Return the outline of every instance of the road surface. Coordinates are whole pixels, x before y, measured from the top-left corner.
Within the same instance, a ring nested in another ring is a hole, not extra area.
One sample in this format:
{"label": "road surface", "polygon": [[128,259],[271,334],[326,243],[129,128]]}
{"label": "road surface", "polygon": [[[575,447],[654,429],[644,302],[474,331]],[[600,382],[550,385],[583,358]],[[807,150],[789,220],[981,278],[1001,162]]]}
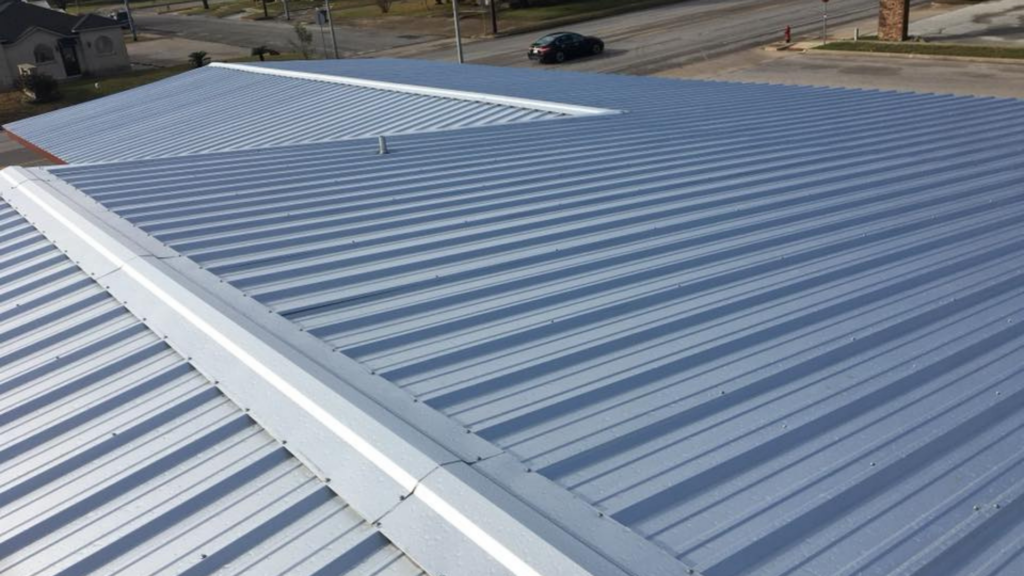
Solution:
{"label": "road surface", "polygon": [[[606,41],[607,50],[604,55],[570,62],[559,67],[588,71],[650,74],[721,55],[781,40],[786,25],[792,26],[794,37],[821,35],[823,3],[813,0],[691,0],[677,4],[582,23],[566,27],[583,34],[599,36]],[[543,31],[465,44],[466,61],[485,64],[528,66],[525,51],[531,40],[546,33]],[[879,0],[832,0],[828,3],[829,23],[833,25],[875,19]],[[436,59],[451,59],[455,53],[452,47],[433,48],[428,51],[418,51],[414,46],[386,52],[382,55]]]}
{"label": "road surface", "polygon": [[[209,17],[171,14],[158,14],[150,11],[138,10],[133,15],[140,31],[249,48],[264,45],[282,52],[296,52],[291,43],[295,40],[295,34],[291,24],[278,21],[256,21],[227,18],[218,19]],[[343,55],[352,55],[363,52],[381,50],[436,39],[434,36],[411,35],[388,30],[335,26],[339,52]],[[322,37],[318,25],[306,25],[313,35],[316,52],[321,54],[324,40],[330,52],[331,41],[330,33],[326,32]]]}

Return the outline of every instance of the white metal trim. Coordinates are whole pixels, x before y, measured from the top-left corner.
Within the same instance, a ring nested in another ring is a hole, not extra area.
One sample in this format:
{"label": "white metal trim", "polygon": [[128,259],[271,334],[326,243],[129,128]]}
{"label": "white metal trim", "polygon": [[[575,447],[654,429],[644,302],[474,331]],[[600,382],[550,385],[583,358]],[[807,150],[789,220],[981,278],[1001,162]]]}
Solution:
{"label": "white metal trim", "polygon": [[543,111],[574,116],[590,116],[622,113],[620,110],[608,109],[481,93],[437,88],[430,87],[323,74],[295,71],[233,63],[216,62],[209,65],[211,67],[304,80],[334,83],[373,89],[476,102]]}

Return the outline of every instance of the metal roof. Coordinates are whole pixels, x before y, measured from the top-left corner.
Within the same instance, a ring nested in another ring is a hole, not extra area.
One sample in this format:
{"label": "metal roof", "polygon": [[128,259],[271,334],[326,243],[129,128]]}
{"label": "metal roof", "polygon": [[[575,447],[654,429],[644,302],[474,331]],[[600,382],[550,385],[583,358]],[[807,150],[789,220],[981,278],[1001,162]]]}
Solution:
{"label": "metal roof", "polygon": [[207,380],[81,270],[5,202],[0,200],[0,557],[0,572],[14,574],[280,574],[415,575],[424,573]]}
{"label": "metal roof", "polygon": [[217,63],[121,93],[11,123],[4,128],[66,162],[88,163],[248,149],[386,135],[449,130],[560,118],[577,111],[546,107],[542,102],[478,100],[471,94],[430,94],[371,83],[354,84],[337,75],[292,73],[246,65]]}
{"label": "metal roof", "polygon": [[[623,110],[625,114],[394,138],[393,154],[379,158],[365,141],[50,170],[107,207],[395,384],[522,459],[526,464],[707,575],[828,573],[1013,574],[1024,571],[1024,455],[1020,449],[1024,416],[1024,228],[1024,101],[799,87],[690,82],[384,61],[295,64],[297,69],[482,92]],[[532,144],[557,141],[558,155]]]}

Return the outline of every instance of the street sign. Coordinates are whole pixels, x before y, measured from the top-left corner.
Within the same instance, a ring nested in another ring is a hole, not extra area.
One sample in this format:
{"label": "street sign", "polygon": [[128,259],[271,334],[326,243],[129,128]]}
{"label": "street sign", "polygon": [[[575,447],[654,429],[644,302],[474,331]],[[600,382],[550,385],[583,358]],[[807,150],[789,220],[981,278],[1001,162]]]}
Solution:
{"label": "street sign", "polygon": [[322,26],[328,23],[329,17],[327,11],[323,8],[319,8],[317,11],[316,17],[318,25]]}

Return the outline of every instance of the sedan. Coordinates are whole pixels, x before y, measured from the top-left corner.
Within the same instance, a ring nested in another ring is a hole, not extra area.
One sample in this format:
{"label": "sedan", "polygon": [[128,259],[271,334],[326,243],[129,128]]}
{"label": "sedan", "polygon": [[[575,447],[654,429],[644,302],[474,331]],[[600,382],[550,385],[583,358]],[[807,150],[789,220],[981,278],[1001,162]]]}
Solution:
{"label": "sedan", "polygon": [[602,53],[604,49],[604,42],[598,38],[570,32],[560,32],[545,36],[532,43],[528,52],[528,58],[543,63],[555,62],[560,63],[571,58],[589,55],[596,55]]}

